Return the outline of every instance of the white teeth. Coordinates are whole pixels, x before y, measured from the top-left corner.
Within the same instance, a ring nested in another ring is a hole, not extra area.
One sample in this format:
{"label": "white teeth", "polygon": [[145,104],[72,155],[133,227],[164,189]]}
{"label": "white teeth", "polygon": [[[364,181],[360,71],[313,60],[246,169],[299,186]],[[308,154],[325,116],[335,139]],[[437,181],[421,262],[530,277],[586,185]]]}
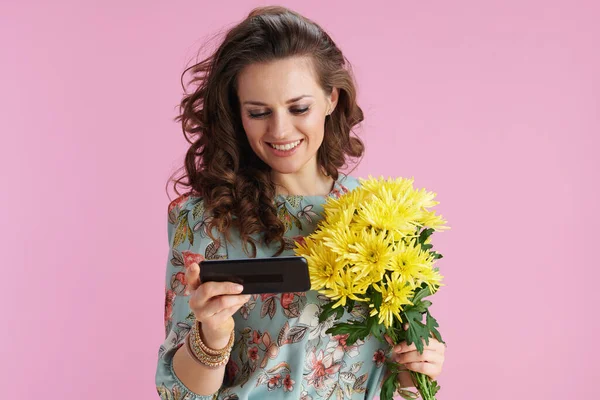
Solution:
{"label": "white teeth", "polygon": [[278,150],[282,151],[286,151],[290,150],[294,148],[299,144],[300,144],[301,140],[298,140],[298,141],[286,144],[287,145],[282,145],[270,144],[272,147]]}

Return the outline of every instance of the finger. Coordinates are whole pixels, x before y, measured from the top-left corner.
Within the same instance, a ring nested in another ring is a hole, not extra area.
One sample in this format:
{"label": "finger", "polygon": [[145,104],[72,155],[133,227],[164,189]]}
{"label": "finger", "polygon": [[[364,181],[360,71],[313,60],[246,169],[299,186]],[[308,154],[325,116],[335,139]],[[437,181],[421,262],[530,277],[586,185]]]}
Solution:
{"label": "finger", "polygon": [[231,282],[206,282],[202,285],[202,289],[205,296],[210,299],[211,298],[224,295],[236,295],[240,294],[243,290],[243,286],[239,284]]}
{"label": "finger", "polygon": [[225,310],[229,308],[240,307],[248,301],[251,295],[244,295],[240,296],[236,295],[224,295],[222,296],[214,297],[210,300],[205,303],[202,307],[198,307],[197,312],[195,313],[197,320],[204,321]]}
{"label": "finger", "polygon": [[186,269],[185,273],[186,289],[184,295],[189,295],[192,290],[196,290],[199,286],[200,282],[199,278],[200,270],[199,264],[193,263]]}
{"label": "finger", "polygon": [[[434,350],[442,353],[445,349],[444,345],[435,338],[429,338],[429,344],[425,343],[425,339],[421,339],[423,344],[424,349]],[[396,353],[402,353],[417,350],[416,344],[413,343],[409,346],[405,340],[395,346],[393,350]]]}
{"label": "finger", "polygon": [[424,350],[422,354],[417,351],[412,351],[405,353],[397,353],[392,356],[393,360],[398,363],[403,364],[415,362],[426,362],[438,364],[441,364],[444,358],[442,354],[432,350]]}
{"label": "finger", "polygon": [[227,322],[245,303],[241,303],[224,309],[206,319],[203,323],[203,326],[205,326],[209,329],[217,329]]}
{"label": "finger", "polygon": [[429,344],[424,346],[426,347],[425,348],[431,349],[443,354],[445,351],[445,344],[439,341],[435,338],[430,338],[429,340]]}
{"label": "finger", "polygon": [[238,305],[227,308],[222,310],[213,316],[212,318],[217,326],[223,324],[227,319],[235,314],[245,303],[243,303]]}
{"label": "finger", "polygon": [[392,340],[389,335],[385,334],[384,333],[384,337],[387,342],[390,346],[394,346],[394,344]]}
{"label": "finger", "polygon": [[435,364],[430,363],[426,362],[416,362],[404,364],[406,368],[413,371],[422,373],[429,376],[433,381],[438,376],[440,372],[439,367]]}
{"label": "finger", "polygon": [[190,308],[194,310],[197,317],[199,311],[204,309],[207,303],[214,299],[212,298],[229,295],[237,295],[243,291],[243,286],[241,285],[230,282],[206,282],[199,286],[192,296],[189,301]]}

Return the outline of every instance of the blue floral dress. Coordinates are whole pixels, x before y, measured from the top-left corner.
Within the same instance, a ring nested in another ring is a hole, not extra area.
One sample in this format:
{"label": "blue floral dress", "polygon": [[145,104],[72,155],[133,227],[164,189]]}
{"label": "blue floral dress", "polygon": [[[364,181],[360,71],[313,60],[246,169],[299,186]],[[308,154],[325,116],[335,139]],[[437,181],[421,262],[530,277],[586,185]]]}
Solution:
{"label": "blue floral dress", "polygon": [[[166,271],[165,321],[166,337],[159,349],[156,376],[156,387],[161,399],[175,400],[242,399],[252,400],[268,398],[287,399],[369,399],[378,394],[385,370],[384,361],[389,348],[371,336],[350,346],[346,344],[347,335],[331,336],[325,332],[333,323],[333,317],[321,324],[318,320],[320,309],[328,301],[316,292],[254,295],[234,316],[235,326],[235,342],[221,388],[214,395],[204,396],[193,393],[175,375],[172,364],[173,355],[182,344],[194,321],[194,316],[189,306],[184,284],[185,266],[204,259],[247,258],[238,236],[233,231],[230,242],[219,236],[215,242],[205,233],[208,217],[205,213],[202,198],[187,193],[169,204],[168,235],[170,247]],[[328,196],[278,196],[274,199],[279,217],[284,223],[286,248],[282,256],[294,255],[295,243],[312,232],[322,217],[323,205],[329,196],[337,197],[357,187],[359,183],[356,178],[341,174]],[[271,257],[280,244],[276,243],[269,247],[257,245],[257,257]],[[345,313],[341,320],[365,318],[366,309],[356,306],[351,314]]]}

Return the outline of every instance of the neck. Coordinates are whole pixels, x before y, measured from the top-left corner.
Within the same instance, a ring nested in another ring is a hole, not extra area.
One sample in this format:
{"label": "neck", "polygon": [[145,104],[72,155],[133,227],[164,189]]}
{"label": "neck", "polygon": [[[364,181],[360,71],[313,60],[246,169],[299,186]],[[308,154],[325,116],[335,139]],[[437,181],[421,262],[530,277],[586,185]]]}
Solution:
{"label": "neck", "polygon": [[320,196],[325,196],[331,192],[334,182],[332,177],[327,176],[315,165],[314,169],[305,168],[297,172],[288,174],[284,174],[273,171],[271,173],[272,179],[276,186],[276,190],[277,194],[287,195]]}

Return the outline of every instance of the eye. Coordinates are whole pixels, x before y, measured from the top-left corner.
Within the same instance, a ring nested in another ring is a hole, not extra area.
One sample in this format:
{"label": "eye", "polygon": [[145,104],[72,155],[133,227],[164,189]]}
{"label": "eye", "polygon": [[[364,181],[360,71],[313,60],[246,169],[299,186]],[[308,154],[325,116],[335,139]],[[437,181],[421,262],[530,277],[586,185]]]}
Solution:
{"label": "eye", "polygon": [[302,108],[292,109],[291,112],[298,115],[306,113],[309,109],[309,107],[304,107],[306,108]]}
{"label": "eye", "polygon": [[269,113],[270,112],[259,113],[255,113],[249,112],[248,115],[251,118],[255,119],[259,119],[264,117],[268,115]]}
{"label": "eye", "polygon": [[[271,111],[267,111],[262,113],[254,112],[248,112],[248,117],[254,119],[261,119],[266,117],[271,114]],[[290,112],[296,115],[301,115],[306,113],[310,108],[311,107],[305,107],[303,108],[296,108],[290,109]]]}

